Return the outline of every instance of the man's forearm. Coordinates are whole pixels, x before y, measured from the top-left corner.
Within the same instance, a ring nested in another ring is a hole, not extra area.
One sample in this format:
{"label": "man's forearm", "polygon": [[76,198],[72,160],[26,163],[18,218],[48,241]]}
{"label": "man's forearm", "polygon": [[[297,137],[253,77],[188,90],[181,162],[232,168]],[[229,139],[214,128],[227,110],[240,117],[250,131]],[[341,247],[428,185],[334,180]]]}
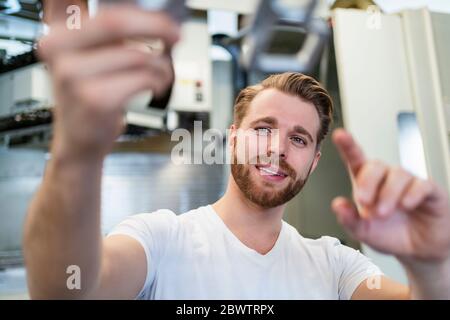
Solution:
{"label": "man's forearm", "polygon": [[[100,204],[102,160],[83,163],[55,157],[50,160],[45,173],[43,182],[30,206],[25,226],[24,239],[24,253],[31,298],[80,298],[86,295],[96,284],[100,267],[101,247],[100,218]],[[67,285],[68,274],[66,269],[72,265],[79,267],[81,284],[80,289],[69,289]]]}
{"label": "man's forearm", "polygon": [[410,290],[411,299],[450,299],[450,258],[446,261],[437,263],[402,263],[406,271],[408,277]]}

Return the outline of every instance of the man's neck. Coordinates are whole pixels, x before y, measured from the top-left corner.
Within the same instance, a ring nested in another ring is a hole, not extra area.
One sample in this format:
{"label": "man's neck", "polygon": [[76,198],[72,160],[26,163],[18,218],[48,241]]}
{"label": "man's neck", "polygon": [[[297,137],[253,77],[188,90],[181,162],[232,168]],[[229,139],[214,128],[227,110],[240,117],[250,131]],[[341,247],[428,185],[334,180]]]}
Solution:
{"label": "man's neck", "polygon": [[245,197],[236,184],[232,176],[230,176],[228,187],[223,197],[211,205],[230,230],[242,243],[262,254],[266,254],[273,247],[277,240],[281,230],[282,220],[285,204],[274,208],[263,208],[253,203]]}

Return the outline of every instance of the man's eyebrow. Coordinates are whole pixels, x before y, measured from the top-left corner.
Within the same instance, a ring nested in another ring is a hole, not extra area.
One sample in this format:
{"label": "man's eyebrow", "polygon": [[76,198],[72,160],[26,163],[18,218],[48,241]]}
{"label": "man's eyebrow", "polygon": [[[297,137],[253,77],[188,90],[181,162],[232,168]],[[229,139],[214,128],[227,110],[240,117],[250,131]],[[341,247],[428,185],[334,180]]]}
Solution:
{"label": "man's eyebrow", "polygon": [[293,131],[298,133],[301,134],[305,135],[309,139],[312,144],[314,141],[311,134],[303,127],[298,125],[295,125]]}
{"label": "man's eyebrow", "polygon": [[277,121],[274,117],[264,117],[255,120],[250,123],[251,127],[252,126],[260,122],[263,122],[272,125],[276,126],[278,122]]}

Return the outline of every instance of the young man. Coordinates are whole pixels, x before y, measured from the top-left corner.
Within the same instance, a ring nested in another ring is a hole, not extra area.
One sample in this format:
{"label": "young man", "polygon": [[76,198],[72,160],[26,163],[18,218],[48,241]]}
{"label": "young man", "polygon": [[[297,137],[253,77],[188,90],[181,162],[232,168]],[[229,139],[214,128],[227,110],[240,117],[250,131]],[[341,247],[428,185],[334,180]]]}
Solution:
{"label": "young man", "polygon": [[[166,15],[139,11],[130,6],[117,9],[106,9],[94,19],[84,21],[82,31],[72,32],[55,23],[50,34],[41,41],[40,54],[52,72],[56,102],[52,155],[41,186],[31,204],[25,227],[24,252],[28,275],[29,292],[32,298],[258,299],[365,299],[450,298],[450,212],[447,193],[430,181],[421,180],[401,169],[390,167],[380,162],[367,160],[350,135],[341,129],[334,132],[333,139],[349,169],[358,209],[348,200],[339,197],[331,204],[339,220],[354,237],[376,249],[396,256],[407,272],[410,286],[406,287],[387,278],[364,256],[329,237],[313,240],[303,238],[297,231],[282,220],[286,202],[298,193],[316,167],[320,157],[320,143],[327,133],[332,112],[332,103],[326,91],[313,78],[293,73],[272,76],[258,85],[244,89],[237,99],[230,146],[234,159],[239,158],[239,130],[246,132],[251,149],[268,135],[278,143],[265,145],[264,153],[277,161],[278,165],[249,162],[232,164],[228,187],[223,197],[215,203],[178,215],[166,210],[133,216],[122,223],[104,240],[100,233],[100,187],[102,163],[123,126],[122,116],[125,101],[135,93],[149,88],[158,94],[164,91],[171,81],[169,58],[125,47],[123,40],[133,37],[153,37],[162,39],[170,49],[180,35],[177,27]],[[67,288],[67,267],[76,264],[81,272],[81,287],[73,291]]]}

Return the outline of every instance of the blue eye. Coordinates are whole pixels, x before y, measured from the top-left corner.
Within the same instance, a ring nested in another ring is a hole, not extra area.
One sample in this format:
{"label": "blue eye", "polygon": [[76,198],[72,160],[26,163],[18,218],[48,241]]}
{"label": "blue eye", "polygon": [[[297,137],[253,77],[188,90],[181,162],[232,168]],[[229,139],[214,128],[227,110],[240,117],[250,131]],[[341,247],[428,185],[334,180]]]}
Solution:
{"label": "blue eye", "polygon": [[298,137],[294,136],[296,137],[292,137],[292,140],[297,144],[301,144],[305,146],[307,145],[307,142],[302,138]]}
{"label": "blue eye", "polygon": [[269,135],[271,133],[271,129],[267,127],[259,127],[254,129],[257,133],[259,135]]}

